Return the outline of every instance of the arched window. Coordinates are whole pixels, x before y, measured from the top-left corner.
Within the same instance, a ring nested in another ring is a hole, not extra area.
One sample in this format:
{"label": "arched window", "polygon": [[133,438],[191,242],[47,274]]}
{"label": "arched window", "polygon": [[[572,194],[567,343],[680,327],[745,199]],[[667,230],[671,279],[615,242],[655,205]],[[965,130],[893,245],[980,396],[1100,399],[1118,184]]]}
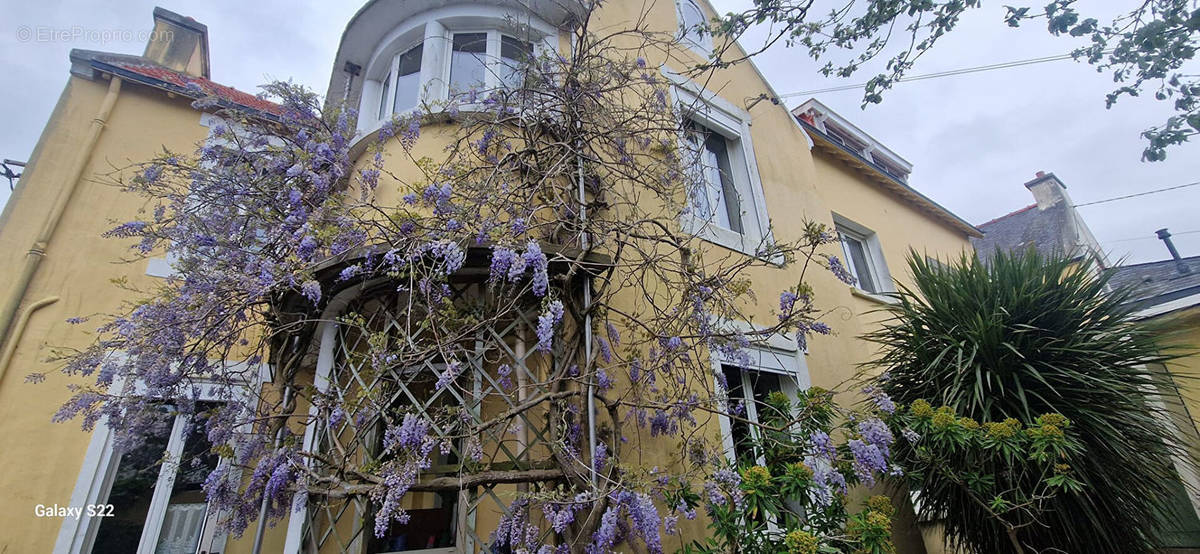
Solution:
{"label": "arched window", "polygon": [[677,0],[677,7],[681,37],[685,44],[697,49],[706,54],[710,53],[712,48],[712,37],[705,29],[707,20],[697,0]]}

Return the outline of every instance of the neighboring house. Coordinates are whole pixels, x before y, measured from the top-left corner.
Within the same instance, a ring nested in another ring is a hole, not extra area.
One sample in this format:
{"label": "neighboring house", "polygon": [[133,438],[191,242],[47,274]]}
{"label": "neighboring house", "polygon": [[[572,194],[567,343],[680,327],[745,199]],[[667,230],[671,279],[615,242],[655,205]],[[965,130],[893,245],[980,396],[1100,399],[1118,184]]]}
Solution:
{"label": "neighboring house", "polygon": [[[1196,345],[1200,345],[1200,257],[1180,258],[1166,229],[1158,231],[1158,236],[1166,242],[1173,259],[1157,262],[1111,266],[1104,252],[1066,193],[1066,185],[1053,174],[1039,171],[1035,179],[1024,184],[1034,196],[1036,203],[978,226],[985,234],[982,238],[972,240],[978,256],[985,260],[996,251],[1013,252],[1032,248],[1044,255],[1093,256],[1100,262],[1099,270],[1108,272],[1112,287],[1130,287],[1134,291],[1130,301],[1137,308],[1136,317],[1163,325],[1163,345],[1180,347],[1186,356],[1157,369],[1170,374],[1179,390],[1163,390],[1163,403],[1184,443],[1200,449],[1200,438],[1195,417],[1200,414],[1200,385],[1195,380],[1200,374],[1200,355],[1195,353]],[[1162,545],[1168,549],[1200,549],[1200,477],[1194,472],[1200,459],[1200,451],[1194,450],[1191,462],[1176,459],[1176,466],[1183,484],[1179,487],[1176,513],[1166,517],[1168,544]]]}
{"label": "neighboring house", "polygon": [[[187,153],[206,140],[218,116],[192,108],[193,98],[213,93],[225,103],[271,117],[276,105],[211,81],[207,28],[191,19],[156,8],[156,31],[142,56],[73,50],[65,89],[0,220],[0,250],[19,256],[18,267],[0,274],[0,290],[8,294],[0,332],[4,355],[0,364],[0,491],[7,500],[0,508],[0,552],[102,552],[98,536],[145,551],[249,552],[258,539],[266,552],[341,551],[376,552],[385,547],[363,534],[368,505],[332,507],[299,499],[299,510],[276,526],[228,538],[215,531],[199,488],[203,473],[156,465],[163,455],[204,448],[206,439],[179,420],[167,436],[134,453],[116,451],[103,420],[88,434],[75,423],[52,424],[53,413],[71,395],[67,386],[82,378],[54,373],[53,348],[81,348],[94,341],[93,325],[65,325],[68,317],[118,312],[137,297],[111,285],[116,280],[147,289],[172,272],[164,259],[114,264],[128,254],[128,243],[100,237],[116,221],[129,221],[143,202],[96,178],[132,162],[149,160],[164,149]],[[907,185],[911,164],[814,100],[792,113],[775,103],[748,104],[746,98],[778,97],[754,66],[748,62],[722,70],[703,86],[666,70],[677,101],[696,101],[706,108],[691,114],[694,128],[706,131],[698,144],[727,177],[704,192],[706,209],[694,231],[724,255],[745,256],[765,237],[794,240],[802,236],[806,217],[837,229],[843,245],[827,252],[847,258],[858,284],[850,288],[823,271],[809,275],[819,305],[842,309],[828,321],[835,333],[813,338],[804,352],[788,339],[756,354],[747,366],[723,365],[734,395],[759,397],[772,389],[793,393],[813,385],[833,388],[846,380],[874,349],[858,337],[878,323],[870,315],[897,281],[906,282],[904,258],[910,248],[945,259],[969,250],[979,231]],[[436,100],[460,79],[484,78],[492,86],[505,86],[504,76],[480,71],[480,58],[503,58],[507,52],[554,50],[567,43],[567,10],[552,1],[392,2],[371,0],[347,24],[333,65],[327,99],[359,108],[359,137],[366,137],[391,114],[408,109],[423,95]],[[435,546],[420,552],[448,552],[483,549],[509,487],[447,495],[413,494],[411,512]],[[667,31],[711,17],[712,7],[698,0],[646,4],[621,0],[606,4],[597,15],[600,27],[620,25],[632,10],[646,9],[649,23]],[[331,307],[319,338],[336,342],[315,360],[314,374],[328,376],[332,357],[353,349],[338,334],[337,310]],[[116,517],[37,517],[35,507],[117,503],[122,502]],[[783,266],[756,272],[753,285],[775,292],[796,285],[796,268]],[[712,49],[711,36],[682,35],[686,59],[669,63],[698,63]],[[896,542],[902,553],[925,551],[909,518],[896,524]],[[536,36],[518,40],[505,32],[512,16],[528,22]],[[402,176],[415,170],[392,155],[386,169]],[[771,320],[773,301],[757,305],[754,318]],[[48,372],[47,382],[35,386],[22,381],[31,372]],[[699,522],[680,526],[688,539],[706,532]],[[366,301],[340,291],[330,306]],[[734,430],[725,422],[706,431],[727,438]],[[671,462],[663,455],[647,451],[648,459],[664,467]],[[436,133],[422,133],[422,140],[441,140]],[[381,202],[394,201],[381,186]],[[364,157],[365,140],[353,152]],[[265,375],[245,386],[261,386]]]}
{"label": "neighboring house", "polygon": [[1039,171],[1034,179],[1024,185],[1033,195],[1036,202],[1026,207],[984,223],[978,226],[985,236],[971,239],[977,254],[983,259],[987,259],[996,251],[1012,251],[1032,247],[1045,256],[1055,253],[1074,257],[1088,255],[1096,257],[1102,267],[1107,267],[1108,262],[1099,244],[1077,211],[1066,191],[1066,185],[1053,174]]}
{"label": "neighboring house", "polygon": [[[1185,444],[1190,446],[1190,463],[1178,459],[1176,465],[1185,486],[1178,491],[1178,514],[1192,515],[1188,510],[1200,515],[1200,476],[1195,472],[1200,465],[1200,432],[1197,427],[1200,408],[1200,356],[1196,349],[1200,344],[1200,256],[1181,257],[1170,239],[1170,232],[1161,228],[1156,235],[1166,243],[1171,259],[1153,262],[1117,266],[1109,269],[1111,282],[1114,287],[1128,287],[1135,291],[1131,301],[1137,308],[1136,316],[1162,329],[1164,345],[1177,348],[1183,356],[1156,369],[1170,376],[1177,390],[1163,390],[1164,405]],[[1200,522],[1194,517],[1180,517],[1181,521],[1170,522],[1169,546],[1200,549]]]}

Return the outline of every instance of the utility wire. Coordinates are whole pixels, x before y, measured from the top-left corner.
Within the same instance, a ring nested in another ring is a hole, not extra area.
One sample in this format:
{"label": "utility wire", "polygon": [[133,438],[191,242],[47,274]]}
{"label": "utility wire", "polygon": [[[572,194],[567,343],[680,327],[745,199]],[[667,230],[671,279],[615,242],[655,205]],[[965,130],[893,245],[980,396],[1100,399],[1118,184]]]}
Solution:
{"label": "utility wire", "polygon": [[[908,82],[988,71],[1069,59],[1074,59],[1074,53],[1057,55],[998,63],[957,69],[919,75],[905,76],[897,80],[897,82]],[[866,87],[867,83],[846,85],[780,94],[778,98],[785,98],[858,89]]]}
{"label": "utility wire", "polygon": [[[1144,240],[1161,240],[1154,236],[1143,236],[1141,237],[1135,237],[1105,241],[1105,243],[1114,243],[1135,241]],[[1191,234],[1200,233],[1200,230],[1189,230],[1191,231],[1175,232],[1171,232],[1171,236],[1186,235]]]}
{"label": "utility wire", "polygon": [[1157,193],[1180,189],[1200,185],[1200,181],[1158,189],[1100,200],[1076,204],[1072,207],[1082,207],[1133,198]]}

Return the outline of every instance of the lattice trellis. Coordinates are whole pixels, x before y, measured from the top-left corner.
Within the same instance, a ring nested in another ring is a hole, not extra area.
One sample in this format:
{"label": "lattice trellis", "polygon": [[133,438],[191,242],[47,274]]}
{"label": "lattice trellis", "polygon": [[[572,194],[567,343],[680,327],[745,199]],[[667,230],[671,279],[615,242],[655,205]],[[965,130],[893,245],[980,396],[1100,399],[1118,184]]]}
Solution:
{"label": "lattice trellis", "polygon": [[[388,340],[391,347],[416,346],[413,329],[423,316],[393,284],[359,296],[344,313],[357,315],[354,325],[341,324],[337,329],[334,362],[328,376],[328,393],[342,403],[387,406],[391,413],[414,412],[434,423],[430,434],[449,447],[445,454],[436,451],[432,469],[422,474],[421,480],[458,475],[473,446],[483,450],[482,464],[491,469],[526,469],[547,464],[552,457],[546,407],[524,411],[508,423],[489,427],[473,441],[463,437],[464,430],[520,405],[525,399],[548,392],[546,382],[555,359],[535,350],[536,305],[507,312],[511,315],[480,328],[458,344],[460,372],[453,386],[438,389],[435,385],[447,362],[435,356],[404,367],[382,364],[366,355],[371,341]],[[497,522],[515,496],[541,484],[500,485],[490,484],[444,493],[410,492],[406,499],[425,515],[452,514],[453,546],[440,541],[432,545],[405,544],[403,549],[434,547],[431,551],[472,552],[484,549]],[[386,543],[373,537],[374,507],[367,497],[328,499],[312,497],[304,513],[303,553],[345,552],[356,553],[387,552],[400,549],[397,543]],[[341,447],[354,462],[367,466],[379,461],[384,415],[380,410],[364,410],[331,427],[325,418],[316,424],[314,446],[320,453]],[[451,287],[453,305],[460,310],[486,310],[495,299],[486,285],[476,282],[455,282]],[[456,412],[460,418],[447,424],[447,414]],[[503,363],[512,370],[505,376],[498,369]]]}

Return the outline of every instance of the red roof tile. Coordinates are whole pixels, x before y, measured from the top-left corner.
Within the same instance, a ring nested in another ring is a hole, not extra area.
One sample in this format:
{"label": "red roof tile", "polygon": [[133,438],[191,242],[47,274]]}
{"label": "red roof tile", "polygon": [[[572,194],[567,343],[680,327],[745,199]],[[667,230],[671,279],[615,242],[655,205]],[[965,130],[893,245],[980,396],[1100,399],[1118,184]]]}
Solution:
{"label": "red roof tile", "polygon": [[251,94],[217,83],[207,79],[186,74],[156,65],[141,64],[123,61],[109,61],[115,67],[179,87],[186,88],[191,84],[196,85],[207,94],[211,94],[237,105],[254,110],[278,115],[282,114],[282,106],[273,102],[268,101]]}
{"label": "red roof tile", "polygon": [[1037,206],[1036,202],[1035,204],[1030,205],[1011,212],[1007,214],[994,218],[986,222],[976,225],[976,227],[980,227],[985,226],[998,221],[1007,217],[1021,213],[1029,210]]}

